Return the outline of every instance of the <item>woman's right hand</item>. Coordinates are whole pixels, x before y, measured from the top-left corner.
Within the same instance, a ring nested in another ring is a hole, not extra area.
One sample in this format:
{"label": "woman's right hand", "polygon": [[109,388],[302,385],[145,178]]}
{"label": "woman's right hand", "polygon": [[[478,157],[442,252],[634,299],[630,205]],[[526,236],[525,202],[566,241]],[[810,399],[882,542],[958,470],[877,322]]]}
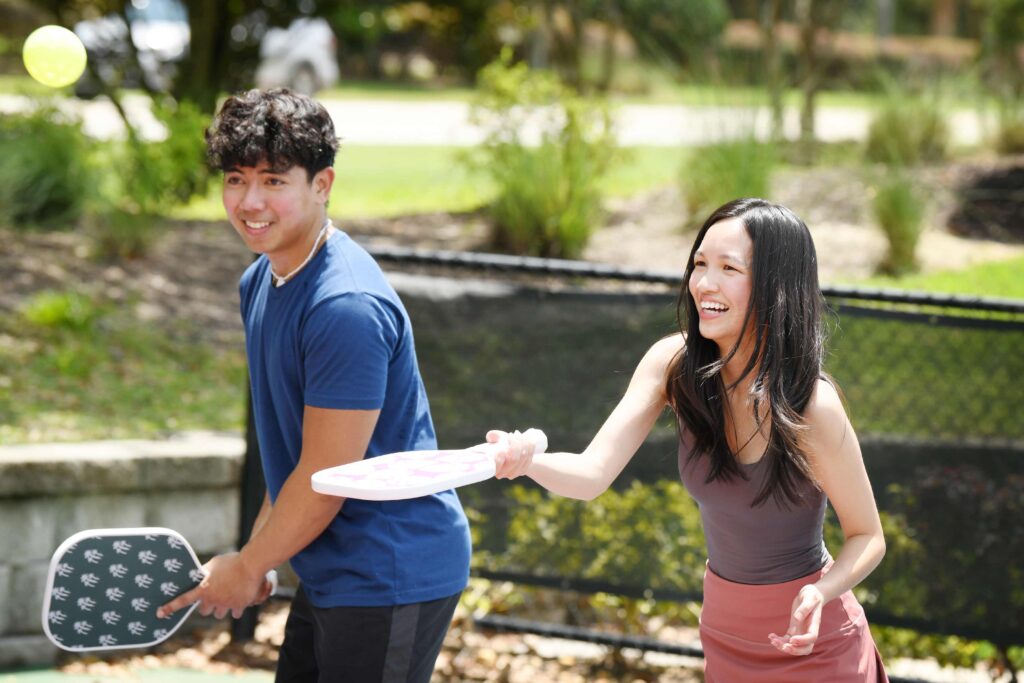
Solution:
{"label": "woman's right hand", "polygon": [[[495,460],[496,472],[495,477],[501,479],[512,479],[525,475],[532,463],[534,454],[538,449],[535,440],[517,431],[511,432],[506,432],[498,430],[487,431],[486,438],[487,444],[493,444],[492,451]],[[539,451],[544,451],[543,446]]]}

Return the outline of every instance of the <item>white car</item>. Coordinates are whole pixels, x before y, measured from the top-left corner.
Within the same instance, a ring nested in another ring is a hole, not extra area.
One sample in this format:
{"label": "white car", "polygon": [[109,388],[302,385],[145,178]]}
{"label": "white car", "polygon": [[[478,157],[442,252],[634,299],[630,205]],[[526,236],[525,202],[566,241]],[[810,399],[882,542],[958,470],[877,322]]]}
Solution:
{"label": "white car", "polygon": [[[179,64],[187,54],[190,40],[187,8],[181,0],[131,0],[125,7],[140,69],[136,67],[128,46],[128,27],[119,13],[80,22],[73,28],[87,49],[90,61],[103,80],[131,87],[143,81],[154,90],[167,90],[175,77]],[[336,37],[325,19],[302,17],[294,20],[287,29],[269,28],[260,43],[260,59],[255,80],[259,88],[286,87],[311,95],[321,89],[333,86],[339,79]],[[75,84],[75,95],[89,99],[101,90],[88,73]]]}
{"label": "white car", "polygon": [[256,86],[260,88],[287,87],[304,94],[311,95],[324,88],[333,86],[339,80],[339,69],[336,57],[337,45],[335,35],[326,21],[321,18],[300,18],[293,21],[287,29],[272,28],[267,31],[262,40],[260,48],[261,61],[255,75]]}

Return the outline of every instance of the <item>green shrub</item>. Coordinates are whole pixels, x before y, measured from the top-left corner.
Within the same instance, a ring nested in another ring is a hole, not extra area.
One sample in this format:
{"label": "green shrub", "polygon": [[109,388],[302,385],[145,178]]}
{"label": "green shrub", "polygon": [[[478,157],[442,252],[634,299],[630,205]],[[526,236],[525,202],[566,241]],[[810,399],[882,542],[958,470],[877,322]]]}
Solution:
{"label": "green shrub", "polygon": [[868,161],[898,166],[906,166],[942,160],[946,155],[949,138],[948,127],[935,102],[929,102],[919,97],[892,94],[876,115],[869,128],[865,154]]}
{"label": "green shrub", "polygon": [[776,162],[776,151],[773,145],[760,142],[753,137],[713,144],[695,149],[685,163],[681,173],[683,198],[692,224],[700,223],[711,211],[729,201],[742,197],[768,197],[771,190],[771,178]]}
{"label": "green shrub", "polygon": [[159,100],[153,103],[153,115],[166,127],[167,135],[161,140],[142,140],[131,134],[126,141],[108,146],[99,167],[124,170],[107,174],[101,188],[101,202],[88,222],[88,229],[93,239],[94,254],[98,259],[111,260],[142,257],[155,239],[158,217],[197,195],[206,194],[211,176],[205,160],[205,142],[203,133],[210,120],[191,103]]}
{"label": "green shrub", "polygon": [[211,119],[190,102],[178,102],[168,99],[153,101],[153,115],[167,128],[167,135],[162,140],[130,143],[125,151],[127,165],[133,172],[124,176],[125,197],[131,204],[124,209],[141,214],[164,213],[179,204],[187,202],[194,196],[204,194],[208,188],[210,174],[206,163],[204,132]]}
{"label": "green shrub", "polygon": [[1024,106],[1015,116],[1010,112],[1003,113],[1000,119],[996,142],[996,148],[999,153],[1009,155],[1024,154]]}
{"label": "green shrub", "polygon": [[52,107],[42,107],[29,113],[0,116],[0,220],[12,227],[72,227],[84,210],[90,191],[90,174],[87,170],[89,142],[81,130],[79,121],[62,114]]}
{"label": "green shrub", "polygon": [[[466,159],[471,165],[493,177],[499,190],[490,210],[495,222],[495,246],[517,253],[569,258],[578,256],[601,217],[601,195],[598,185],[616,156],[609,111],[603,104],[580,97],[551,73],[530,70],[524,63],[513,64],[508,51],[480,73],[479,92],[472,111],[473,120],[489,129],[481,150],[481,159]],[[533,130],[538,139],[530,139]]]}
{"label": "green shrub", "polygon": [[35,294],[22,305],[20,311],[24,319],[37,326],[50,329],[63,329],[75,331],[84,331],[90,329],[101,312],[99,307],[88,297],[72,291],[61,292],[47,290]]}
{"label": "green shrub", "polygon": [[157,235],[157,225],[161,220],[157,215],[135,213],[118,208],[108,208],[107,210],[89,215],[85,222],[86,230],[92,241],[92,257],[100,261],[120,261],[140,258],[147,254]]}
{"label": "green shrub", "polygon": [[876,221],[888,240],[888,251],[878,269],[881,274],[892,275],[900,275],[916,270],[917,264],[915,252],[919,240],[924,209],[923,201],[918,195],[909,179],[903,174],[894,172],[883,179],[876,188],[872,206]]}

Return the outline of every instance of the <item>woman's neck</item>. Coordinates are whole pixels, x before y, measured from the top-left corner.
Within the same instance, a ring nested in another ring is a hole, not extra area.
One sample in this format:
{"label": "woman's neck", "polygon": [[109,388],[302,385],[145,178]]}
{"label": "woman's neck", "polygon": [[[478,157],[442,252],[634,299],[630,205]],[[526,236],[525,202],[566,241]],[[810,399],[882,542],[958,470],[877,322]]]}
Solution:
{"label": "woman's neck", "polygon": [[[744,344],[733,354],[722,368],[721,376],[726,388],[736,384],[738,388],[748,389],[757,373],[757,367],[752,368],[750,372],[744,375],[753,351]],[[728,352],[720,351],[722,358],[728,357]]]}

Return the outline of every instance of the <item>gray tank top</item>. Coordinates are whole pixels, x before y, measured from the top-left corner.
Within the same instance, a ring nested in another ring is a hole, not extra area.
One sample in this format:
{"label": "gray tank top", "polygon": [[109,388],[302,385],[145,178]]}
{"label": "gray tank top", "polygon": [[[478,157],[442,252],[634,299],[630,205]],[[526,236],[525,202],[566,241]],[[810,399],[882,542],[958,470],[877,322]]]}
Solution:
{"label": "gray tank top", "polygon": [[699,507],[706,539],[709,567],[716,574],[730,581],[747,584],[774,584],[796,579],[820,570],[831,558],[823,540],[823,523],[827,497],[809,481],[803,481],[797,486],[803,502],[786,509],[771,497],[759,506],[750,507],[768,471],[763,458],[754,463],[739,465],[748,478],[735,477],[729,481],[719,480],[705,484],[709,466],[709,457],[687,458],[691,447],[685,431],[679,450],[679,469],[682,482]]}

